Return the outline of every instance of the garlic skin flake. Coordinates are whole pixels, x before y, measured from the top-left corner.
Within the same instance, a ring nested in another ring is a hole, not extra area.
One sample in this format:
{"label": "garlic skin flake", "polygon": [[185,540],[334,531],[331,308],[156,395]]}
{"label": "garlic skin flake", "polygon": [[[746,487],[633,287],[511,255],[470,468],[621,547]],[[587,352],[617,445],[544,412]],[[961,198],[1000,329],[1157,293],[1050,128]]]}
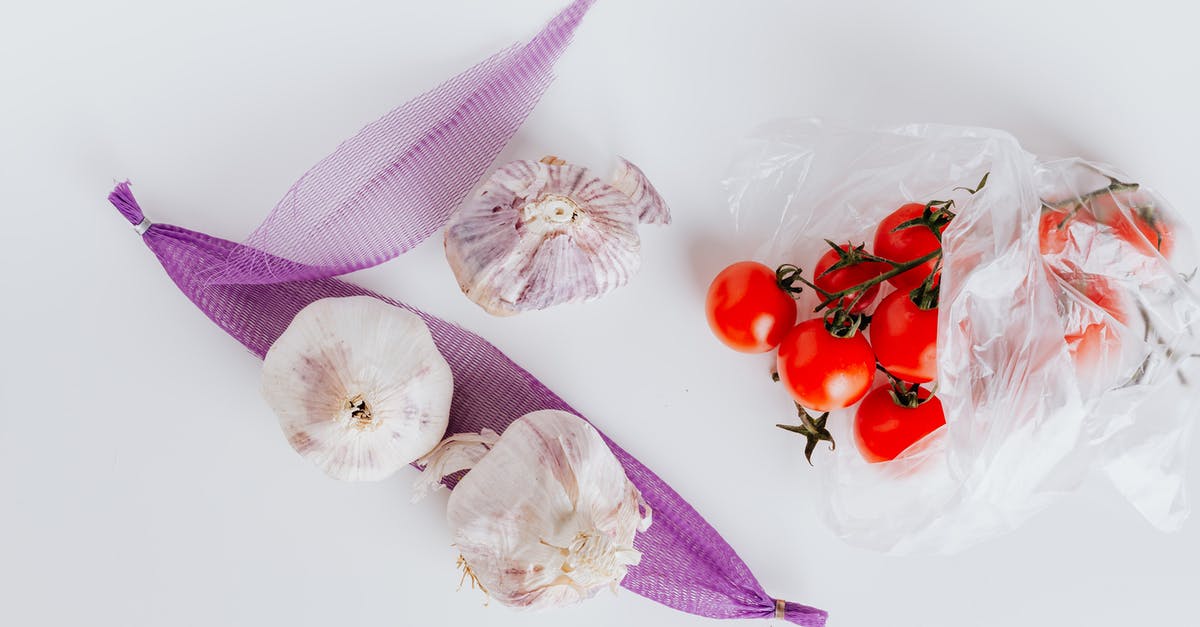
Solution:
{"label": "garlic skin flake", "polygon": [[449,219],[445,233],[445,254],[463,293],[491,314],[504,316],[561,304],[592,300],[628,282],[640,265],[640,240],[637,229],[640,222],[669,223],[669,210],[641,171],[622,159],[613,185],[605,182],[582,167],[566,163],[552,156],[539,161],[514,161],[497,170]]}
{"label": "garlic skin flake", "polygon": [[491,429],[483,428],[480,433],[459,433],[448,437],[415,462],[424,469],[412,486],[414,493],[411,501],[416,504],[430,493],[445,487],[440,481],[446,476],[474,467],[499,439],[499,435]]}
{"label": "garlic skin flake", "polygon": [[636,209],[640,222],[644,224],[655,224],[666,225],[671,223],[671,217],[669,209],[664,200],[654,187],[641,169],[623,158],[618,158],[618,166],[613,178],[613,186],[628,196]]}
{"label": "garlic skin flake", "polygon": [[283,433],[294,450],[334,478],[351,481],[380,481],[435,447],[447,429],[453,385],[450,367],[438,351],[423,320],[415,314],[367,296],[318,299],[300,311],[264,357],[262,393],[278,417]]}
{"label": "garlic skin flake", "polygon": [[594,596],[602,589],[615,589],[631,566],[640,562],[641,553],[632,547],[636,532],[648,528],[651,511],[597,431],[584,420],[563,411],[545,410],[527,414],[511,424],[449,495],[447,515],[465,572],[501,604],[528,609],[542,609],[570,605]]}

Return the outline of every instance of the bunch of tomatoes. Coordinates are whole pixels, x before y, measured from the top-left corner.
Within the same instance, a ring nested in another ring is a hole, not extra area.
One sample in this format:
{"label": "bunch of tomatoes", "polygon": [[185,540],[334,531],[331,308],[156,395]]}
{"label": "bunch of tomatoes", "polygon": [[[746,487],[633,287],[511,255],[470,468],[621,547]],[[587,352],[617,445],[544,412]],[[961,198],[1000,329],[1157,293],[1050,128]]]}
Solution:
{"label": "bunch of tomatoes", "polygon": [[[777,349],[777,377],[795,401],[801,424],[778,426],[806,437],[805,455],[811,464],[811,455],[820,440],[836,445],[826,425],[830,412],[861,402],[854,416],[853,431],[859,451],[868,462],[889,461],[946,422],[940,400],[923,385],[933,382],[937,374],[938,294],[942,261],[941,233],[955,216],[951,200],[906,204],[893,211],[877,225],[871,247],[826,241],[830,248],[818,259],[809,280],[797,266],[783,265],[774,269],[753,261],[741,261],[722,270],[711,283],[706,300],[706,313],[712,331],[726,345],[741,352],[760,353]],[[810,318],[799,322],[795,295],[807,288],[816,292],[819,302]],[[887,383],[872,389],[877,370],[887,376]],[[880,288],[885,282],[896,289],[879,300]],[[975,189],[962,188],[974,195],[986,184],[986,175]]]}
{"label": "bunch of tomatoes", "polygon": [[[1156,272],[1158,258],[1170,258],[1174,248],[1174,231],[1149,195],[1141,192],[1138,184],[1112,179],[1108,186],[1069,200],[1043,203],[1039,224],[1039,246],[1050,272],[1079,298],[1096,307],[1092,308],[1072,307],[1070,301],[1064,339],[1079,372],[1094,373],[1117,361],[1121,349],[1117,325],[1129,326],[1131,304],[1128,292],[1104,273],[1114,265],[1134,276]],[[1099,249],[1110,249],[1109,255],[1096,254]]]}
{"label": "bunch of tomatoes", "polygon": [[[805,457],[809,460],[818,442],[835,443],[826,425],[830,412],[860,403],[853,418],[853,433],[859,451],[868,462],[889,461],[946,423],[941,401],[927,385],[936,379],[938,298],[942,260],[941,234],[955,216],[953,200],[906,204],[893,211],[877,225],[871,245],[827,242],[830,249],[818,259],[809,280],[800,268],[786,264],[774,269],[753,261],[736,262],[719,273],[707,292],[706,311],[711,330],[726,345],[741,352],[762,353],[777,349],[777,377],[795,402],[801,424],[778,426],[806,437]],[[1117,345],[1115,324],[1127,324],[1127,295],[1095,269],[1077,263],[1100,237],[1116,243],[1118,259],[1170,257],[1174,234],[1150,201],[1133,194],[1139,186],[1114,180],[1107,187],[1064,202],[1043,204],[1039,227],[1040,251],[1051,273],[1103,313],[1071,317],[1063,338],[1080,371],[1098,362],[1111,361]],[[805,288],[815,291],[819,301],[810,318],[799,322],[795,296]],[[974,195],[987,184],[986,174],[975,188],[960,188]],[[886,375],[887,382],[872,389],[878,371]],[[879,300],[881,286],[886,283],[895,289]]]}

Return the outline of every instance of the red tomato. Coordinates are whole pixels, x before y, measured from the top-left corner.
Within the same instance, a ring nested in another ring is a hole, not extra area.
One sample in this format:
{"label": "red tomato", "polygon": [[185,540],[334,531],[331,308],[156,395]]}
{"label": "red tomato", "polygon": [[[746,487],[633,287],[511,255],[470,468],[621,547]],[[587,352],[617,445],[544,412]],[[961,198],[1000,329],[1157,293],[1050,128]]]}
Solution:
{"label": "red tomato", "polygon": [[1061,277],[1099,309],[1104,313],[1075,308],[1063,338],[1078,368],[1087,373],[1101,372],[1108,366],[1115,365],[1121,353],[1118,325],[1127,325],[1129,321],[1127,298],[1122,291],[1104,276],[1080,274]]}
{"label": "red tomato", "polygon": [[[830,272],[826,274],[827,270],[840,260],[840,255],[831,249],[817,261],[813,273],[815,285],[827,293],[835,293],[873,279],[877,277],[888,269],[887,265],[874,262],[862,262]],[[874,303],[879,291],[879,284],[868,287],[849,313],[863,313]],[[853,292],[841,298],[829,307],[849,307],[860,292]],[[842,250],[848,250],[847,245],[841,245]]]}
{"label": "red tomato", "polygon": [[1040,252],[1044,255],[1055,255],[1062,254],[1065,250],[1070,238],[1069,232],[1068,213],[1054,210],[1043,209],[1039,224],[1039,242]]}
{"label": "red tomato", "polygon": [[1116,236],[1128,243],[1139,252],[1148,256],[1159,254],[1168,258],[1173,250],[1173,231],[1163,218],[1162,213],[1155,206],[1154,198],[1142,189],[1117,191],[1101,194],[1090,199],[1087,210],[1093,214],[1099,222],[1111,228]]}
{"label": "red tomato", "polygon": [[[905,222],[922,216],[926,206],[919,203],[909,203],[901,207],[883,219],[877,228],[874,240],[874,254],[894,262],[903,263],[915,260],[938,249],[941,244],[926,226],[914,226],[895,231],[893,229]],[[937,259],[929,261],[887,280],[899,290],[909,292],[920,286],[935,268]],[[935,286],[939,279],[935,277]]]}
{"label": "red tomato", "polygon": [[896,403],[890,386],[883,386],[872,391],[864,400],[857,410],[854,421],[854,434],[859,451],[867,461],[873,463],[893,460],[902,452],[946,423],[940,399],[931,396],[928,390],[922,389],[918,392],[918,398],[925,402],[911,408]]}
{"label": "red tomato", "polygon": [[1113,229],[1115,234],[1144,255],[1152,256],[1158,254],[1168,258],[1173,250],[1173,233],[1153,208],[1135,209],[1129,218],[1122,214],[1116,215],[1110,220],[1105,223]]}
{"label": "red tomato", "polygon": [[1078,370],[1088,376],[1099,376],[1095,374],[1104,372],[1120,358],[1121,348],[1118,334],[1111,322],[1103,320],[1086,325],[1081,330],[1065,333],[1064,340]]}
{"label": "red tomato", "polygon": [[1127,300],[1125,294],[1106,277],[1098,275],[1079,273],[1078,274],[1062,276],[1066,281],[1086,298],[1122,324],[1128,324]]}
{"label": "red tomato", "polygon": [[894,376],[903,380],[915,383],[924,383],[933,380],[937,373],[937,308],[922,310],[912,300],[907,291],[895,291],[884,298],[872,317],[869,329],[872,347],[881,366]]}
{"label": "red tomato", "polygon": [[838,338],[826,331],[823,319],[812,319],[799,324],[788,333],[780,346],[777,363],[780,379],[797,403],[810,410],[827,411],[848,407],[861,399],[868,391],[875,374],[875,358],[867,341],[861,332],[847,338]]}
{"label": "red tomato", "polygon": [[765,352],[777,347],[787,332],[795,324],[797,309],[794,299],[777,285],[775,272],[763,264],[750,261],[743,261],[731,265],[720,272],[711,283],[706,298],[706,315],[713,333],[726,345],[740,352],[755,353]]}
{"label": "red tomato", "polygon": [[1095,238],[1100,235],[1101,229],[1094,215],[1088,207],[1077,207],[1075,211],[1043,208],[1039,223],[1039,251],[1046,256],[1061,255],[1070,248],[1068,265],[1075,265],[1080,262],[1079,256],[1085,258],[1089,255],[1080,251],[1091,246]]}

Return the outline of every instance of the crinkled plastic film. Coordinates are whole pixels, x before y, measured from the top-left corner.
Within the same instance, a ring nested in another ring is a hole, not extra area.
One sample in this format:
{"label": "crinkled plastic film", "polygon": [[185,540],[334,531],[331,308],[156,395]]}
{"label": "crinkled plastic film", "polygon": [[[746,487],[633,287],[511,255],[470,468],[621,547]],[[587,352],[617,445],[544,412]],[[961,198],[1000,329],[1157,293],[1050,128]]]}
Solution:
{"label": "crinkled plastic film", "polygon": [[[1163,198],[1144,187],[1132,187],[1126,174],[1078,159],[1044,161],[1024,151],[1012,136],[995,130],[928,125],[863,130],[808,119],[771,123],[757,132],[737,160],[726,186],[739,229],[766,239],[760,255],[767,264],[794,263],[809,270],[827,247],[823,239],[871,243],[877,222],[904,203],[954,198],[956,217],[943,234],[944,263],[940,295],[936,392],[943,403],[948,423],[890,462],[868,464],[855,449],[852,429],[853,407],[829,418],[838,449],[814,459],[821,477],[821,513],[834,532],[852,544],[895,553],[951,553],[1016,527],[1061,494],[1077,487],[1092,471],[1100,471],[1156,528],[1176,530],[1189,513],[1183,484],[1189,430],[1197,412],[1200,301],[1194,288],[1196,257],[1191,232]],[[817,301],[811,291],[800,297],[800,312],[811,311]],[[1138,229],[1138,214],[1154,216],[1155,230]],[[990,171],[987,185],[974,196],[959,187],[973,187]]]}

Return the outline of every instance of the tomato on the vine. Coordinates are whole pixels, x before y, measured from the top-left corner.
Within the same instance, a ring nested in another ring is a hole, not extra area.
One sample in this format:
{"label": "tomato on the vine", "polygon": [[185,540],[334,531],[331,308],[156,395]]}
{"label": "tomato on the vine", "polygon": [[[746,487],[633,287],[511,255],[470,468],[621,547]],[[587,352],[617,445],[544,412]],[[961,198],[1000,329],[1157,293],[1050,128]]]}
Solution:
{"label": "tomato on the vine", "polygon": [[945,424],[944,412],[940,400],[930,394],[929,390],[921,389],[916,394],[920,403],[910,407],[899,403],[891,386],[883,386],[872,391],[857,409],[854,421],[854,433],[857,446],[866,461],[873,463],[893,460],[904,451],[923,438]]}
{"label": "tomato on the vine", "polygon": [[[923,225],[910,226],[896,230],[903,223],[922,217],[926,209],[925,205],[918,203],[910,203],[904,205],[884,218],[877,227],[874,239],[873,253],[883,258],[899,263],[911,262],[931,253],[940,248],[940,241],[929,228]],[[937,260],[931,259],[919,265],[887,280],[899,290],[910,291],[918,287],[935,271]],[[939,227],[939,232],[944,231],[945,225]],[[934,285],[941,279],[935,276]]]}
{"label": "tomato on the vine", "polygon": [[1071,208],[1070,219],[1101,225],[1110,229],[1114,235],[1143,255],[1152,256],[1158,254],[1170,258],[1174,244],[1174,234],[1170,224],[1166,221],[1151,195],[1140,189],[1125,189],[1101,193],[1090,197]]}
{"label": "tomato on the vine", "polygon": [[[827,294],[833,294],[871,280],[887,271],[888,266],[879,262],[863,261],[831,271],[828,270],[842,259],[837,251],[830,249],[817,262],[813,271],[813,283]],[[830,308],[840,307],[849,308],[849,313],[855,314],[864,312],[874,303],[879,291],[879,285],[875,284],[866,289],[850,293],[831,304]],[[839,245],[843,252],[852,249],[847,245]],[[857,297],[859,302],[854,303]]]}
{"label": "tomato on the vine", "polygon": [[795,323],[797,312],[795,300],[777,284],[775,271],[763,264],[751,261],[743,261],[728,266],[715,277],[708,290],[706,300],[706,313],[709,324],[716,337],[729,347],[741,352],[758,353],[769,351],[779,345],[787,332]]}
{"label": "tomato on the vine", "polygon": [[868,391],[875,374],[875,358],[870,346],[862,333],[855,333],[849,337],[837,337],[827,331],[823,319],[812,319],[799,324],[788,333],[780,346],[777,361],[778,372],[781,381],[798,404],[807,409],[818,411],[830,411],[847,407],[862,399]]}
{"label": "tomato on the vine", "polygon": [[875,311],[869,329],[871,344],[880,365],[895,377],[912,383],[925,383],[933,380],[937,373],[937,308],[923,310],[914,303],[908,291],[897,291],[885,297]]}

